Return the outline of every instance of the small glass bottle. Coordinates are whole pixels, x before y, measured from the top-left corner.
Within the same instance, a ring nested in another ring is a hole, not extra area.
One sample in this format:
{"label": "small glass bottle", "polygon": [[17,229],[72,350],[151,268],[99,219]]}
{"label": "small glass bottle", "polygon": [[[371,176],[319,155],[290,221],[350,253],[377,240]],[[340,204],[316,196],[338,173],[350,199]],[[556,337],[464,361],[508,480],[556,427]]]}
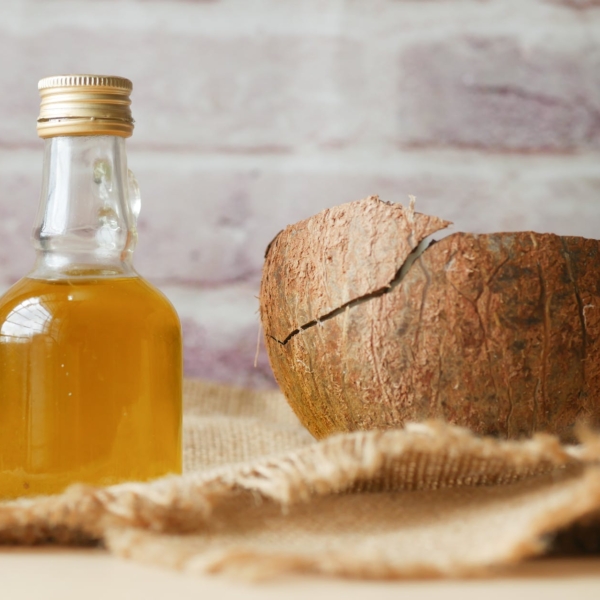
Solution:
{"label": "small glass bottle", "polygon": [[129,480],[145,480],[181,471],[182,354],[180,322],[168,299],[137,274],[132,265],[132,254],[136,241],[136,220],[140,206],[137,185],[126,164],[125,139],[134,131],[130,108],[131,82],[124,78],[84,75],[50,77],[40,81],[41,109],[37,133],[46,140],[41,203],[33,236],[37,257],[33,270],[0,298],[0,498],[59,492],[74,481],[104,485]]}

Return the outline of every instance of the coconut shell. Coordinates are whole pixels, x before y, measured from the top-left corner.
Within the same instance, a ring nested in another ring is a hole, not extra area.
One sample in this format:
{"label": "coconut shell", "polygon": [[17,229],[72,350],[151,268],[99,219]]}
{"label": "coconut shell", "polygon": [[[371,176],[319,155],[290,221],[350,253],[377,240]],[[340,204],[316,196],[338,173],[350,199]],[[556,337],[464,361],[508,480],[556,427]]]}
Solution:
{"label": "coconut shell", "polygon": [[419,256],[417,250],[421,241],[449,224],[443,220],[371,197],[324,211],[281,232],[267,249],[260,295],[261,316],[270,362],[277,380],[297,416],[317,439],[338,432],[399,427],[406,423],[436,418],[467,427],[478,433],[516,439],[544,430],[571,440],[574,423],[581,420],[596,426],[600,421],[600,241],[529,232],[485,234],[456,233],[428,246]]}

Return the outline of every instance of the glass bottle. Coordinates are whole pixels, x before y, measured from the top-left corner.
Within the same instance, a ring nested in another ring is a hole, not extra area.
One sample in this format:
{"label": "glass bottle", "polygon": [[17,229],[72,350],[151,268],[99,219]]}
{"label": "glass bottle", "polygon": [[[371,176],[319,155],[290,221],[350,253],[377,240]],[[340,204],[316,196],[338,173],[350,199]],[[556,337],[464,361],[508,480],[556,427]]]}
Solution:
{"label": "glass bottle", "polygon": [[133,131],[130,103],[131,82],[124,78],[96,76],[62,76],[43,79],[38,83],[42,100],[37,133],[46,140],[41,201],[33,236],[37,257],[32,271],[0,298],[0,498],[59,492],[75,481],[104,485],[129,480],[145,480],[181,471],[182,356],[180,324],[176,312],[164,296],[136,273],[132,265],[139,200],[136,181],[126,167],[125,140]]}

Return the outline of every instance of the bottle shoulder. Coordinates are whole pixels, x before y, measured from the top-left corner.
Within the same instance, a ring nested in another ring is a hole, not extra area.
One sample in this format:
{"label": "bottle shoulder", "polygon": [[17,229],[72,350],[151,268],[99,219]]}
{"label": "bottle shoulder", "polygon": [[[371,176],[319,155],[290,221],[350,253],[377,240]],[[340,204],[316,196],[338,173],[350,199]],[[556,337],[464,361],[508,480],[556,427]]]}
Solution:
{"label": "bottle shoulder", "polygon": [[153,298],[156,304],[162,306],[165,311],[170,312],[179,324],[179,316],[174,306],[167,296],[160,289],[143,277],[139,275],[134,279],[136,279],[140,285],[141,289],[143,289],[148,296]]}
{"label": "bottle shoulder", "polygon": [[15,284],[0,298],[0,336],[3,329],[15,328],[3,325],[8,322],[27,328],[40,319],[46,322],[57,320],[64,322],[76,322],[90,327],[96,324],[112,322],[127,324],[142,321],[162,327],[180,328],[179,318],[174,308],[167,298],[155,287],[143,278],[135,276],[119,278],[81,278],[50,280],[43,280],[26,277]]}
{"label": "bottle shoulder", "polygon": [[5,308],[10,306],[31,296],[31,292],[29,291],[28,278],[26,277],[19,280],[14,284],[0,296],[0,316]]}

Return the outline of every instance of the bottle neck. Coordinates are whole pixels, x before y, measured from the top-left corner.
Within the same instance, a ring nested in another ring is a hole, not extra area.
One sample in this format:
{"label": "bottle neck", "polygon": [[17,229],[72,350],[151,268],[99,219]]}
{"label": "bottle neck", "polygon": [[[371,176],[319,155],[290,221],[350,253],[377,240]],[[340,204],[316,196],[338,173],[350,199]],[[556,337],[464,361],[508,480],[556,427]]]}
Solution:
{"label": "bottle neck", "polygon": [[60,136],[45,140],[44,166],[41,201],[33,233],[33,243],[37,253],[37,259],[31,277],[50,279],[70,277],[126,276],[135,275],[131,262],[133,250],[137,239],[136,221],[139,210],[139,197],[135,180],[127,168],[125,139],[117,136]]}

